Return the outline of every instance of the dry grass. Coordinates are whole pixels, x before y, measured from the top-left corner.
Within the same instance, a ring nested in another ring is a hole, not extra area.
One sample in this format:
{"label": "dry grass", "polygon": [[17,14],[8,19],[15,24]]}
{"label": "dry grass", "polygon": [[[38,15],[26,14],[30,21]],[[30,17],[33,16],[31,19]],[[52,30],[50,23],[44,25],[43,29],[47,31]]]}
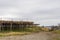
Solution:
{"label": "dry grass", "polygon": [[52,39],[53,40],[60,40],[60,30],[54,30],[56,31],[51,31],[54,33]]}
{"label": "dry grass", "polygon": [[19,35],[23,35],[30,34],[30,32],[9,32],[7,33],[0,33],[0,37],[3,36],[12,36]]}

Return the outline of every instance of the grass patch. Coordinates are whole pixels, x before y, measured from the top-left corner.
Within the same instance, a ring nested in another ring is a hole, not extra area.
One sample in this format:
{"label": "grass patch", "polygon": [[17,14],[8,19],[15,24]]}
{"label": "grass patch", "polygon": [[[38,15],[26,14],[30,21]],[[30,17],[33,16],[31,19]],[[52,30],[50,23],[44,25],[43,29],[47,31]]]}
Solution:
{"label": "grass patch", "polygon": [[3,36],[12,36],[19,35],[23,35],[30,34],[30,32],[9,32],[7,33],[0,33],[0,37]]}
{"label": "grass patch", "polygon": [[18,30],[14,30],[10,31],[6,30],[8,31],[4,31],[0,32],[0,37],[3,36],[11,36],[20,35],[24,35],[36,32],[40,32],[41,30],[41,28],[39,27],[26,27],[26,28]]}
{"label": "grass patch", "polygon": [[60,30],[54,30],[56,31],[51,31],[58,34],[60,34]]}
{"label": "grass patch", "polygon": [[41,31],[41,28],[39,27],[29,27],[31,28],[26,28],[25,31],[30,32],[37,32]]}

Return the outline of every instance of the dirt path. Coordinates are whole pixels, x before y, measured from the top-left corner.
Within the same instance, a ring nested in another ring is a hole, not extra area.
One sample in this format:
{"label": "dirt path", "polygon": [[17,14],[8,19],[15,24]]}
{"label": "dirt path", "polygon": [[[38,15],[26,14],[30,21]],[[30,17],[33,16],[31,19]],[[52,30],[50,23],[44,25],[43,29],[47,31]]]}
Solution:
{"label": "dirt path", "polygon": [[46,32],[41,32],[39,33],[34,33],[29,35],[19,36],[14,36],[4,37],[0,37],[0,40],[50,40],[50,36],[48,35],[51,35]]}

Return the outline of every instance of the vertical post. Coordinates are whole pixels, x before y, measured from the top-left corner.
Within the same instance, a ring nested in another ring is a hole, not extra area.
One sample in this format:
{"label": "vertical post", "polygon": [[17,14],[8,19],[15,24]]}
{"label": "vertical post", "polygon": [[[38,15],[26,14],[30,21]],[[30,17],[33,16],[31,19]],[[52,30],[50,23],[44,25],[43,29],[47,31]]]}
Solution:
{"label": "vertical post", "polygon": [[0,33],[1,31],[1,22],[0,24]]}
{"label": "vertical post", "polygon": [[20,23],[19,25],[19,32],[20,30]]}
{"label": "vertical post", "polygon": [[1,26],[1,31],[5,30],[3,29],[4,25],[2,23]]}
{"label": "vertical post", "polygon": [[12,31],[12,22],[10,26],[10,31]]}

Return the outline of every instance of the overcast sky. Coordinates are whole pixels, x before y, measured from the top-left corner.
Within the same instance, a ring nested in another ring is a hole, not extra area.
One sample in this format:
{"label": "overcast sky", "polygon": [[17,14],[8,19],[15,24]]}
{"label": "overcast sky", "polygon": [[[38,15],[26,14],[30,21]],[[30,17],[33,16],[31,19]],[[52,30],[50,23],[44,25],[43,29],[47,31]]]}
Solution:
{"label": "overcast sky", "polygon": [[13,18],[15,20],[28,20],[31,21],[29,20],[36,22],[34,23],[39,23],[39,24],[47,26],[48,25],[58,25],[56,24],[60,23],[60,0],[0,0],[0,19],[3,18],[1,19],[8,18]]}

